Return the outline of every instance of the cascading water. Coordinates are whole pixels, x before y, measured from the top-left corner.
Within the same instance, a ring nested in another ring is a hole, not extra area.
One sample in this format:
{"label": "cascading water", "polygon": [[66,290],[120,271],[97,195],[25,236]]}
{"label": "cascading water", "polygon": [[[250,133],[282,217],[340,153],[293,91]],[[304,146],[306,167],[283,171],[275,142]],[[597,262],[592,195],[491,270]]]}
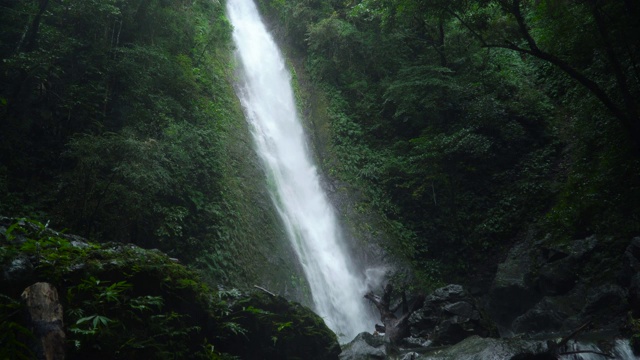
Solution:
{"label": "cascading water", "polygon": [[350,340],[360,332],[373,329],[374,319],[363,299],[365,290],[364,282],[354,269],[343,247],[340,229],[335,213],[320,185],[319,177],[309,154],[302,126],[297,115],[290,78],[283,59],[273,39],[267,31],[252,0],[228,0],[227,9],[229,18],[234,28],[233,37],[241,67],[238,95],[243,105],[246,117],[251,125],[257,151],[265,166],[269,180],[273,185],[272,196],[287,230],[288,235],[301,263],[310,286],[316,312],[323,317],[328,326],[337,333],[342,342]]}

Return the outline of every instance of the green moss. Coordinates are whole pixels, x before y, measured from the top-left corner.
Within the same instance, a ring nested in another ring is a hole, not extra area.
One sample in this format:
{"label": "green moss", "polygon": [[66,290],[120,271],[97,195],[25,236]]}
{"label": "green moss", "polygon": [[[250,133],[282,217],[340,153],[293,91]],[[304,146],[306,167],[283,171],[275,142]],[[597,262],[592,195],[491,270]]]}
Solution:
{"label": "green moss", "polygon": [[[68,354],[69,359],[93,358],[97,359],[170,358],[224,358],[243,354],[247,347],[257,349],[249,359],[280,358],[278,354],[286,353],[291,358],[303,358],[306,348],[299,345],[304,342],[315,348],[319,358],[333,358],[335,336],[312,311],[279,297],[266,297],[262,294],[246,295],[237,290],[214,289],[202,280],[201,273],[188,268],[157,250],[146,250],[130,244],[112,243],[97,244],[51,230],[44,224],[24,219],[14,222],[2,217],[0,221],[2,253],[2,265],[5,269],[16,259],[23,259],[32,265],[28,270],[5,276],[0,282],[3,291],[2,298],[11,300],[2,309],[13,307],[23,289],[37,281],[50,282],[58,289],[65,312],[65,322],[68,328],[67,339],[73,345]],[[246,340],[245,334],[251,334],[249,345],[235,342],[238,336]],[[274,350],[263,345],[273,342],[272,336],[278,338]],[[3,344],[1,351],[13,351]],[[252,333],[253,328],[260,328],[266,330]]]}

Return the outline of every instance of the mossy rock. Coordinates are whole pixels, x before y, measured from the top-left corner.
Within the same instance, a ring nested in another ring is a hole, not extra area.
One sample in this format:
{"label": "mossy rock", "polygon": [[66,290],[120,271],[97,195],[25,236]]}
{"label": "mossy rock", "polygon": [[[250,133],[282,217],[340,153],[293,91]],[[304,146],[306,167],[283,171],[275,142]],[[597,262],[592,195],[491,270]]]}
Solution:
{"label": "mossy rock", "polygon": [[221,348],[223,351],[237,355],[244,359],[299,359],[312,360],[337,359],[341,351],[336,335],[328,328],[320,317],[307,308],[297,303],[291,302],[279,296],[274,296],[264,293],[256,293],[247,298],[238,302],[231,307],[238,316],[236,322],[247,332],[227,339]]}
{"label": "mossy rock", "polygon": [[77,237],[57,233],[36,222],[14,221],[0,217],[0,266],[4,270],[0,275],[0,315],[9,323],[22,324],[21,314],[14,310],[22,291],[34,282],[48,282],[56,287],[65,310],[64,319],[69,347],[68,359],[114,359],[163,358],[220,359],[238,357],[245,359],[337,359],[340,350],[335,334],[328,329],[320,317],[301,305],[262,293],[244,294],[235,289],[213,288],[201,280],[201,275],[157,250],[148,250],[129,244],[114,243],[96,244]]}

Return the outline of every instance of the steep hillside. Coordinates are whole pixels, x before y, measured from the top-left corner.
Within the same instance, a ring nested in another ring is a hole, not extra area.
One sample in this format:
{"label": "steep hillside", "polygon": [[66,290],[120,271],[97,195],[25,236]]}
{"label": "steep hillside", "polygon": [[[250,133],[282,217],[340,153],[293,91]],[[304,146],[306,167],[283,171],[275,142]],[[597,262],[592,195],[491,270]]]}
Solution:
{"label": "steep hillside", "polygon": [[236,286],[260,284],[303,300],[305,289],[281,225],[266,190],[263,172],[257,162],[247,126],[233,90],[234,63],[229,24],[224,13],[224,5],[216,1],[170,2],[157,0],[117,1],[87,1],[68,3],[53,1],[1,1],[0,23],[0,215],[26,217],[102,241],[118,241],[161,250],[182,261],[207,270],[215,282],[232,283]]}

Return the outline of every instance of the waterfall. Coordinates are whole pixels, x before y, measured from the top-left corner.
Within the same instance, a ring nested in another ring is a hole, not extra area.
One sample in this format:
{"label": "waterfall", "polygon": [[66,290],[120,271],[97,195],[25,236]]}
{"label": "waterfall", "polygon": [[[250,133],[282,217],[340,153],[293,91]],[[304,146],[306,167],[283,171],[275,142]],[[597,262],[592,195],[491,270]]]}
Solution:
{"label": "waterfall", "polygon": [[363,297],[366,290],[361,273],[355,267],[343,246],[343,240],[336,214],[321,186],[319,176],[310,155],[302,125],[297,114],[290,77],[284,60],[271,36],[267,31],[252,0],[228,0],[227,9],[229,19],[234,28],[233,35],[240,67],[240,75],[237,91],[252,131],[258,154],[266,170],[272,198],[286,227],[288,236],[302,266],[311,289],[315,310],[338,336],[342,342],[349,341],[361,331],[372,331],[375,321]]}

